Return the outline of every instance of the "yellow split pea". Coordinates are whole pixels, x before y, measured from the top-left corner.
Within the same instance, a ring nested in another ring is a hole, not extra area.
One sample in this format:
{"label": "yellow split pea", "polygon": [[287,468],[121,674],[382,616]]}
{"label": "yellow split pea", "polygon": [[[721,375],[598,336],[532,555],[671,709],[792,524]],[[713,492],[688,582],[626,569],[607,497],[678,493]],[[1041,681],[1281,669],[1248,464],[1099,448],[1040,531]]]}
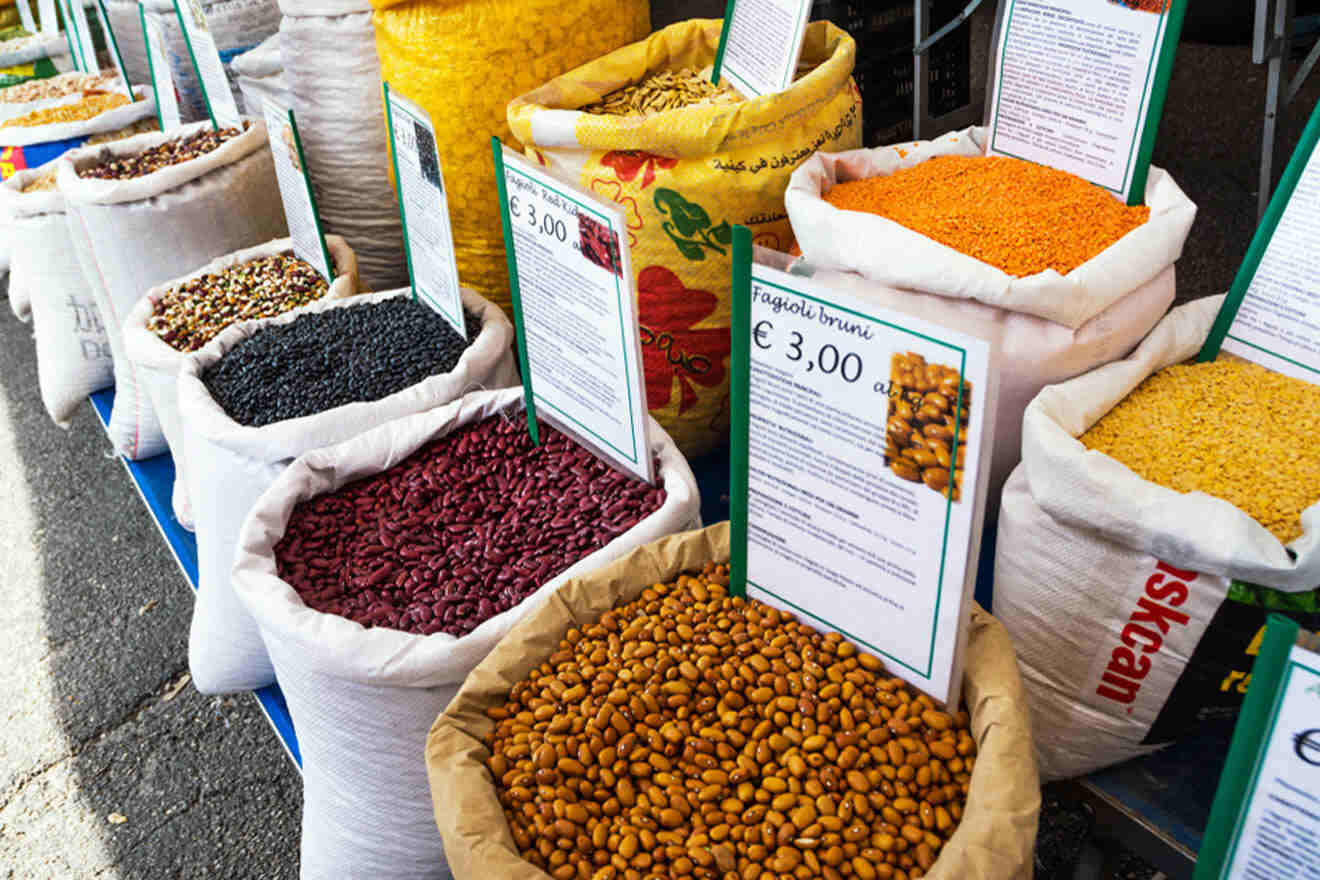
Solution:
{"label": "yellow split pea", "polygon": [[1262,524],[1285,544],[1301,536],[1300,513],[1320,500],[1320,386],[1278,374],[1251,362],[1229,357],[1214,362],[1174,365],[1153,374],[1078,439],[1087,447],[1113,457],[1143,478],[1179,492],[1202,492],[1227,500]]}

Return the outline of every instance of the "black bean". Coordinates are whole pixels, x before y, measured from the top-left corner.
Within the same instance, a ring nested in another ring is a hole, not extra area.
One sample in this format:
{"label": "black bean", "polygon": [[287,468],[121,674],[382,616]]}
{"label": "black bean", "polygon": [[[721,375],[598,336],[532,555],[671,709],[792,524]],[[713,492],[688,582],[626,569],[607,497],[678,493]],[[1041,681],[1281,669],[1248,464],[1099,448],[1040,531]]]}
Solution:
{"label": "black bean", "polygon": [[203,372],[201,377],[215,401],[235,421],[246,426],[259,426],[318,413],[347,403],[379,400],[433,376],[451,372],[472,340],[481,332],[480,317],[469,312],[465,314],[468,339],[464,340],[433,310],[408,298],[398,297],[380,302],[344,307],[301,316],[288,324],[265,328],[239,343]]}

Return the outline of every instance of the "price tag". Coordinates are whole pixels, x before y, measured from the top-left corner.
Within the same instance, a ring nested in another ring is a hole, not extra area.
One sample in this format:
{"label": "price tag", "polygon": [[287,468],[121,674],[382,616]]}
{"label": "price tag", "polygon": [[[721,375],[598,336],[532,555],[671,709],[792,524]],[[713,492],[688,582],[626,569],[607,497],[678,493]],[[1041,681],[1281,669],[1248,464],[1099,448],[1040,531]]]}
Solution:
{"label": "price tag", "polygon": [[653,484],[636,296],[624,213],[618,206],[558,180],[505,148],[497,138],[492,139],[501,202],[507,255],[528,414],[533,440],[539,442],[535,425],[537,415],[579,440],[615,466]]}
{"label": "price tag", "polygon": [[173,83],[171,71],[164,47],[164,38],[157,20],[148,20],[144,6],[139,2],[139,13],[152,86],[155,96],[159,123],[162,131],[171,131],[181,126],[182,122],[177,96]]}
{"label": "price tag", "polygon": [[1312,257],[1320,245],[1320,108],[1316,107],[1283,175],[1201,353],[1200,360],[1213,360],[1221,349],[1253,361],[1276,372],[1314,383],[1320,383],[1320,268]]}
{"label": "price tag", "polygon": [[122,57],[117,39],[111,24],[104,0],[96,0],[98,14],[111,59],[118,75],[122,90],[131,102],[135,99],[127,70]]}
{"label": "price tag", "polygon": [[[40,18],[40,26],[42,35],[52,35],[59,32],[59,15],[57,11],[56,0],[38,0],[38,11]],[[72,57],[72,44],[70,46]]]}
{"label": "price tag", "polygon": [[67,0],[66,8],[70,13],[70,18],[65,21],[73,34],[72,38],[82,64],[80,68],[83,72],[97,74],[100,69],[89,21],[82,0]]}
{"label": "price tag", "polygon": [[315,268],[330,283],[334,278],[333,266],[325,239],[293,111],[266,99],[263,103],[263,113],[294,252],[299,257]]}
{"label": "price tag", "polygon": [[386,113],[409,270],[414,298],[422,300],[443,317],[465,339],[467,334],[445,185],[436,145],[435,132],[428,113],[385,83]]}
{"label": "price tag", "polygon": [[241,118],[214,39],[199,0],[179,0],[173,0],[174,8],[190,54],[213,125],[217,129],[241,127]]}
{"label": "price tag", "polygon": [[1315,653],[1317,638],[1300,630],[1296,623],[1280,615],[1271,615],[1254,665],[1247,695],[1237,722],[1195,870],[1195,880],[1218,880],[1320,876],[1320,850],[1315,843],[1320,834],[1320,654]]}
{"label": "price tag", "polygon": [[813,0],[729,0],[712,78],[717,85],[723,77],[747,99],[783,91],[794,82]]}
{"label": "price tag", "polygon": [[28,33],[34,34],[38,32],[38,27],[31,8],[29,0],[17,0],[17,6],[19,13],[21,25]]}
{"label": "price tag", "polygon": [[986,341],[863,302],[813,280],[752,263],[751,231],[737,226],[734,239],[731,504],[733,588],[842,634],[883,659],[891,671],[938,700],[956,706],[984,507],[992,439],[986,427],[996,402]]}
{"label": "price tag", "polygon": [[988,154],[1016,157],[1070,172],[1114,193],[1131,205],[1143,204],[1147,176],[1188,0],[1006,0],[994,62]]}

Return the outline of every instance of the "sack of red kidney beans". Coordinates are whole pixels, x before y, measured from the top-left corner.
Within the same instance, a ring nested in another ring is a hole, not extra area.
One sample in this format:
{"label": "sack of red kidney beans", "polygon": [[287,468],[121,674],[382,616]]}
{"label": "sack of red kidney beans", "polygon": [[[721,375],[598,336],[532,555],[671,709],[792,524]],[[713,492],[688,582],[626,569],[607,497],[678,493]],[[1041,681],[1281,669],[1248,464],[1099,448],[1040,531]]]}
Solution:
{"label": "sack of red kidney beans", "polygon": [[436,409],[390,422],[346,442],[306,453],[295,460],[257,501],[240,534],[233,576],[236,593],[260,630],[292,716],[303,756],[304,808],[301,866],[304,877],[358,876],[439,877],[446,871],[441,839],[436,831],[423,753],[427,733],[469,672],[524,615],[571,577],[587,574],[658,538],[700,526],[699,497],[691,470],[673,442],[654,420],[647,420],[658,483],[653,487],[613,470],[566,436],[541,423],[541,447],[533,447],[528,436],[521,388],[475,393]]}

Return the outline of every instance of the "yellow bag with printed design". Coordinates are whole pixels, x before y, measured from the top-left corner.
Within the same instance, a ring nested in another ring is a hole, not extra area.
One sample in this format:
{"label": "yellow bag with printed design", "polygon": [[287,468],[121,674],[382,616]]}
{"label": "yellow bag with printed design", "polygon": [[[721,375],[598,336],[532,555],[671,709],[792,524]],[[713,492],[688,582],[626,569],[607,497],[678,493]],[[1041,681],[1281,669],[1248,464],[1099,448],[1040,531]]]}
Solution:
{"label": "yellow bag with printed design", "polygon": [[509,125],[529,156],[558,176],[621,204],[626,214],[637,286],[648,408],[688,456],[703,454],[728,441],[730,286],[732,225],[749,226],[758,245],[787,251],[792,239],[783,196],[792,172],[816,151],[847,151],[861,146],[861,103],[852,75],[856,44],[846,32],[827,22],[812,22],[807,31],[799,70],[807,69],[787,91],[733,104],[691,106],[648,116],[608,116],[574,112],[611,92],[664,70],[708,68],[714,62],[722,21],[696,20],[677,23],[553,80],[508,105]]}
{"label": "yellow bag with printed design", "polygon": [[490,141],[492,134],[509,141],[505,112],[508,102],[539,83],[645,35],[650,29],[649,0],[371,0],[382,81],[426,109],[435,125],[438,151],[447,185],[458,268],[463,283],[511,313],[501,216]]}

